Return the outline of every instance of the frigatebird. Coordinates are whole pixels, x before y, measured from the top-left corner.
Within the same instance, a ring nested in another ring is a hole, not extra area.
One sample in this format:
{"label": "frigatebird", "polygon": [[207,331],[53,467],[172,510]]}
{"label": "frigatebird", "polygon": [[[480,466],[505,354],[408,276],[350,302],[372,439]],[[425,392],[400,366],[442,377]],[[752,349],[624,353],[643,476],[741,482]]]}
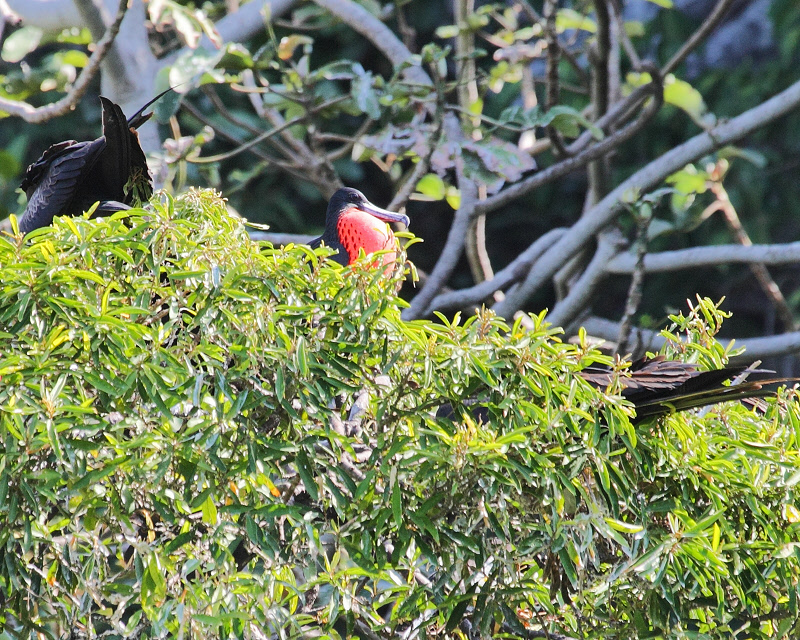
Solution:
{"label": "frigatebird", "polygon": [[395,237],[387,222],[399,222],[408,227],[409,223],[409,216],[388,211],[370,203],[363,193],[353,188],[339,188],[329,200],[326,214],[325,231],[320,237],[309,243],[313,249],[323,244],[338,251],[331,258],[343,265],[351,264],[358,258],[360,248],[367,254],[387,250],[382,259],[382,265],[389,265],[395,261],[397,246]]}
{"label": "frigatebird", "polygon": [[[636,361],[624,372],[616,372],[607,367],[591,366],[579,372],[580,376],[597,388],[604,388],[618,380],[623,396],[633,403],[636,411],[635,421],[721,402],[774,395],[771,385],[796,381],[790,378],[774,378],[763,375],[773,373],[761,370],[750,370],[748,379],[732,386],[725,384],[751,368],[746,366],[731,366],[715,370],[701,371],[696,364],[668,360],[663,356],[643,357]],[[350,188],[342,188],[335,192],[327,206],[325,233],[310,243],[312,247],[318,247],[322,243],[338,251],[331,258],[344,265],[350,264],[358,258],[360,248],[366,253],[386,251],[382,264],[387,265],[395,261],[397,247],[395,237],[386,222],[401,222],[408,227],[408,216],[391,212],[372,205],[360,191]],[[451,407],[441,407],[439,415],[448,415],[453,411]]]}
{"label": "frigatebird", "polygon": [[97,202],[96,215],[109,214],[150,198],[153,191],[147,163],[136,130],[153,115],[144,111],[171,89],[167,89],[150,101],[126,121],[121,108],[110,100],[101,96],[103,135],[96,140],[80,142],[69,140],[52,145],[37,161],[28,166],[21,187],[26,193],[28,201],[25,211],[19,221],[19,230],[24,233],[52,224],[53,218],[58,215],[79,216]]}

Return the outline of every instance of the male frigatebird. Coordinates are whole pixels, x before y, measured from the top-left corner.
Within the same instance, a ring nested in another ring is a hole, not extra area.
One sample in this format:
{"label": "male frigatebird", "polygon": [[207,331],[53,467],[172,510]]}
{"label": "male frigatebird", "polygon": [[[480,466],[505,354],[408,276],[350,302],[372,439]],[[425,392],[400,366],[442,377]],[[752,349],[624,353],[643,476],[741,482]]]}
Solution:
{"label": "male frigatebird", "polygon": [[405,215],[392,212],[373,205],[360,191],[352,188],[341,188],[334,193],[329,202],[326,214],[325,232],[309,244],[313,248],[319,247],[321,243],[338,251],[330,258],[344,265],[348,265],[358,258],[360,248],[367,254],[387,250],[382,259],[382,265],[389,265],[395,261],[397,246],[395,237],[387,222],[399,222],[409,226],[409,218]]}
{"label": "male frigatebird", "polygon": [[[622,389],[621,394],[635,405],[636,413],[635,421],[726,401],[774,395],[774,391],[764,386],[797,381],[790,378],[765,378],[766,371],[751,371],[748,379],[736,385],[724,385],[746,371],[747,366],[732,366],[716,370],[700,371],[696,364],[668,360],[663,356],[637,359],[624,373],[617,373],[606,367],[594,366],[585,369],[578,374],[595,387],[605,388],[617,379]],[[395,261],[397,247],[396,240],[391,230],[385,222],[401,222],[408,227],[409,217],[373,206],[359,190],[344,187],[335,192],[327,208],[325,233],[310,243],[312,247],[317,247],[322,243],[339,251],[332,258],[346,266],[358,258],[360,248],[366,253],[389,250],[381,264],[388,265]],[[440,408],[439,415],[452,414],[452,407]]]}
{"label": "male frigatebird", "polygon": [[19,221],[19,230],[24,233],[52,224],[53,217],[60,215],[77,216],[99,201],[96,214],[109,214],[150,198],[153,191],[145,156],[140,144],[136,130],[151,117],[152,113],[143,114],[146,109],[171,89],[154,98],[127,120],[119,106],[101,95],[103,136],[93,141],[78,142],[70,140],[53,145],[36,161],[27,168],[21,187],[26,193],[28,201],[25,211]]}

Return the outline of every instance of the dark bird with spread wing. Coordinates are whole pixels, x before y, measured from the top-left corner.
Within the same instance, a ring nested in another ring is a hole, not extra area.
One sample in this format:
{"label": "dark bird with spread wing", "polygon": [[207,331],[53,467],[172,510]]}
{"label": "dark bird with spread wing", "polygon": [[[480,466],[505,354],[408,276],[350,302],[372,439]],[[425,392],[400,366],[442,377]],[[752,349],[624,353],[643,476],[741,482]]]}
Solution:
{"label": "dark bird with spread wing", "polygon": [[149,199],[153,192],[151,180],[145,156],[138,139],[137,129],[151,117],[152,113],[143,113],[147,108],[171,89],[167,89],[149,102],[126,121],[121,108],[110,100],[101,96],[103,135],[96,140],[80,142],[69,140],[53,145],[35,162],[28,167],[21,185],[28,198],[26,209],[19,221],[19,231],[26,233],[51,224],[55,216],[63,215],[72,216],[80,215],[98,201],[97,215],[108,214],[128,208],[132,205]]}

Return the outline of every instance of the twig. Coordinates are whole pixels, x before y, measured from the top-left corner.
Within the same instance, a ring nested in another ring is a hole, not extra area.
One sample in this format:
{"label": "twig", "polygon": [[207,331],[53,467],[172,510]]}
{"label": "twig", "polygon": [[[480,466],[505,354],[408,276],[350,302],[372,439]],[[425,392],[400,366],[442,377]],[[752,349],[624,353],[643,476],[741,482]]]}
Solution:
{"label": "twig", "polygon": [[443,250],[426,284],[403,313],[405,319],[419,318],[429,303],[447,282],[455,267],[463,251],[465,238],[477,203],[477,188],[474,182],[465,176],[463,158],[461,154],[461,142],[463,135],[458,119],[453,114],[446,114],[444,124],[446,139],[452,150],[458,186],[460,193],[460,206],[456,212]]}
{"label": "twig", "polygon": [[716,6],[700,26],[684,44],[672,57],[662,69],[661,73],[662,77],[674,71],[677,67],[718,25],[725,15],[734,0],[719,0]]}
{"label": "twig", "polygon": [[[793,110],[800,104],[800,80],[774,97],[755,107],[694,137],[664,154],[635,173],[615,188],[572,227],[572,231],[548,250],[534,266],[525,281],[511,294],[495,306],[495,310],[500,316],[511,317],[538,288],[546,283],[557,272],[559,268],[596,235],[596,233],[614,219],[623,206],[622,202],[633,194],[647,191],[658,185],[668,176],[687,164],[725,145],[740,139],[755,130]],[[488,199],[483,205],[488,206]]]}
{"label": "twig", "polygon": [[117,13],[114,20],[97,43],[94,51],[70,90],[62,99],[54,103],[37,108],[27,103],[9,100],[0,96],[0,108],[10,114],[18,116],[27,122],[37,124],[65,114],[74,108],[87,91],[90,83],[97,73],[103,60],[108,54],[119,31],[120,26],[128,7],[128,0],[120,0]]}
{"label": "twig", "polygon": [[[247,150],[255,156],[284,170],[291,172],[294,176],[305,180],[307,177],[297,166],[269,155],[269,154],[253,145],[249,145],[236,137],[217,126],[213,122],[191,103],[187,101],[183,105],[184,109],[193,117],[197,119],[201,124],[208,126],[221,138],[237,146],[231,154],[236,155],[241,151]],[[199,164],[222,160],[232,156],[224,154],[219,154],[216,156],[210,156],[199,158],[187,158],[187,161]]]}
{"label": "twig", "polygon": [[[797,328],[792,312],[780,288],[770,274],[765,264],[761,263],[750,263],[749,267],[764,292],[776,308],[783,324],[785,329],[793,329]],[[715,194],[717,207],[722,213],[728,226],[737,242],[743,246],[754,246],[751,239],[744,228],[734,207],[724,187],[720,181],[712,181],[710,186],[711,191]]]}
{"label": "twig", "polygon": [[620,41],[631,63],[631,65],[635,71],[640,71],[642,67],[642,62],[625,28],[620,0],[611,0],[611,6],[614,18],[616,22]]}
{"label": "twig", "polygon": [[191,161],[199,164],[215,162],[228,159],[235,156],[276,135],[284,132],[293,126],[301,123],[308,119],[312,111],[321,110],[348,99],[348,96],[339,96],[310,109],[304,114],[287,121],[280,120],[274,127],[274,128],[262,133],[253,139],[241,144],[238,148],[228,152],[211,156],[196,158]]}

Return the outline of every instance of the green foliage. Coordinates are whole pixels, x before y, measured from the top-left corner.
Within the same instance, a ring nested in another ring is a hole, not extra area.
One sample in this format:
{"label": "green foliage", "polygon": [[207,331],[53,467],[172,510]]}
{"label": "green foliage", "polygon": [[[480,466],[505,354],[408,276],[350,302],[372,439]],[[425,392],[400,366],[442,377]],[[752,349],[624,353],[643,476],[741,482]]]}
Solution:
{"label": "green foliage", "polygon": [[[301,246],[278,249],[251,241],[243,225],[212,192],[192,192],[174,201],[163,195],[149,210],[131,210],[103,220],[63,219],[26,237],[0,237],[0,544],[0,637],[213,637],[308,636],[460,636],[469,629],[520,637],[530,630],[588,638],[675,637],[796,637],[800,567],[798,499],[800,420],[797,403],[784,394],[759,417],[740,404],[718,407],[702,418],[684,415],[633,426],[625,400],[590,388],[575,372],[601,357],[584,346],[563,344],[538,315],[531,330],[506,326],[486,311],[460,324],[403,323],[392,290],[403,276],[359,266],[344,269]],[[675,345],[686,357],[717,366],[726,354],[713,339],[722,315],[705,300],[674,329],[690,332],[692,343]],[[444,402],[452,407],[452,418],[436,416]]]}

